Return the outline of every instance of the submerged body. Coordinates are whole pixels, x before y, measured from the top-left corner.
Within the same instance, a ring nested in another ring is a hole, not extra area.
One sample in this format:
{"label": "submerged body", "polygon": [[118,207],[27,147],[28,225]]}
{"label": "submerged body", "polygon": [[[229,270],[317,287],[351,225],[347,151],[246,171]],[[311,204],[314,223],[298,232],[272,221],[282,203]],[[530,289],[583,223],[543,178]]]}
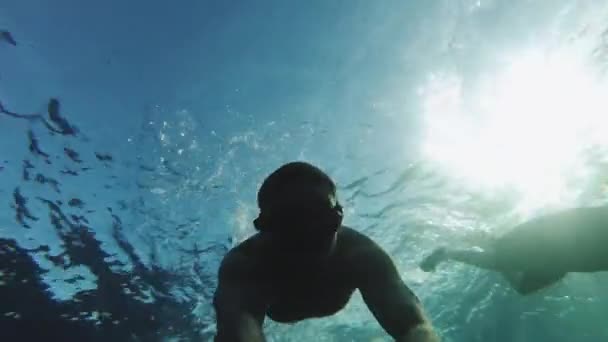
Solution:
{"label": "submerged body", "polygon": [[340,230],[339,237],[340,243],[337,243],[335,253],[320,267],[310,268],[310,265],[288,263],[278,255],[259,253],[259,251],[268,250],[265,239],[259,236],[252,239],[242,246],[241,253],[248,258],[254,274],[252,281],[257,283],[261,292],[261,297],[265,303],[265,315],[275,321],[285,323],[291,323],[309,318],[333,315],[345,306],[356,288],[356,279],[352,279],[354,273],[349,267],[348,244],[344,244],[345,239],[362,239],[356,232],[344,227]]}
{"label": "submerged body", "polygon": [[[258,309],[263,310],[263,314],[275,321],[285,323],[291,323],[309,318],[329,316],[339,311],[345,306],[356,289],[359,282],[358,276],[362,275],[356,268],[365,268],[361,264],[364,260],[367,253],[373,253],[372,248],[376,248],[370,240],[350,228],[342,227],[339,232],[335,250],[320,267],[305,260],[299,262],[284,258],[267,245],[273,242],[260,235],[254,236],[236,248],[231,251],[230,258],[241,258],[241,267],[247,268],[250,273],[247,278],[252,290],[256,290],[256,298],[264,304]],[[412,293],[408,291],[408,295],[414,297]]]}
{"label": "submerged body", "polygon": [[493,246],[497,260],[497,268],[507,270],[512,269],[519,270],[542,271],[548,269],[565,272],[592,272],[608,270],[608,207],[591,207],[570,209],[544,216],[538,217],[517,226],[511,231],[496,240]]}
{"label": "submerged body", "polygon": [[501,272],[517,291],[523,294],[528,294],[553,284],[570,272],[589,272],[608,271],[608,207],[589,207],[570,209],[532,219],[515,227],[506,234],[496,239],[484,251],[437,249],[421,263],[421,268],[426,271],[431,271],[440,263],[447,260],[452,260],[483,268]]}
{"label": "submerged body", "polygon": [[[341,227],[337,233],[334,251],[322,260],[306,258],[292,258],[285,255],[285,251],[277,250],[271,238],[262,234],[254,236],[235,248],[225,257],[220,273],[220,283],[216,298],[216,308],[218,319],[218,334],[215,341],[263,341],[261,326],[266,317],[281,323],[293,323],[306,319],[330,316],[344,308],[356,290],[360,291],[365,302],[385,330],[398,341],[439,341],[434,336],[423,313],[421,305],[414,293],[403,283],[391,259],[372,240],[348,227]],[[228,338],[229,332],[240,327],[231,316],[230,307],[238,307],[242,310],[242,317],[247,317],[249,329],[241,325],[242,337]],[[242,336],[254,334],[259,339],[248,339]]]}
{"label": "submerged body", "polygon": [[253,222],[259,232],[234,248],[223,259],[218,276],[219,280],[214,299],[217,323],[216,342],[264,342],[263,322],[267,317],[280,323],[293,323],[306,319],[330,316],[344,308],[354,291],[359,290],[366,305],[385,331],[398,342],[435,342],[439,341],[422,309],[422,305],[414,294],[405,284],[391,259],[383,249],[366,236],[350,228],[342,226],[342,208],[337,201],[333,182],[321,171],[306,163],[290,163],[278,169],[264,182],[258,194],[259,216]]}

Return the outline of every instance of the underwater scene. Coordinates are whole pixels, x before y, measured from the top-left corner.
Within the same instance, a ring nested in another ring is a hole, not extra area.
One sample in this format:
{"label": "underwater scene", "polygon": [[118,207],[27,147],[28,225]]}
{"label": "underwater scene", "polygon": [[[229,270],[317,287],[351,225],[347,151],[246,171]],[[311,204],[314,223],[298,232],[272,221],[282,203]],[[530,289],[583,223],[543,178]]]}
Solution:
{"label": "underwater scene", "polygon": [[608,342],[608,0],[403,0],[219,1],[215,0],[149,1],[0,0],[0,341],[85,341],[348,342],[353,341],[462,342]]}

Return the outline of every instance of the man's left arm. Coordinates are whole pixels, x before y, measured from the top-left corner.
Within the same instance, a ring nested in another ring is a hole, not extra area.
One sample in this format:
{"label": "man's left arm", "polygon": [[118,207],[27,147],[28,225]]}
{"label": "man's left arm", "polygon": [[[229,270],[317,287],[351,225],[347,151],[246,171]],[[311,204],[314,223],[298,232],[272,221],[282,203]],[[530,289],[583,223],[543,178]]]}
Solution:
{"label": "man's left arm", "polygon": [[400,276],[397,269],[389,256],[377,245],[371,241],[371,247],[365,253],[358,266],[357,285],[367,306],[383,328],[388,333],[398,342],[440,342],[439,338],[434,331],[430,322],[425,316],[421,303],[412,291],[405,285]]}

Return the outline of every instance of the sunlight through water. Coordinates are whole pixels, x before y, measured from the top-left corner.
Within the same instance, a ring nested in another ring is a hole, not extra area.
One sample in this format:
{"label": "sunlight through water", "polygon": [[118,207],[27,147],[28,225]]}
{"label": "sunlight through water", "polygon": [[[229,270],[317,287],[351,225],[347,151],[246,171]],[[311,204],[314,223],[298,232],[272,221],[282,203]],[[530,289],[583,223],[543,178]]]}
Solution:
{"label": "sunlight through water", "polygon": [[572,203],[589,171],[584,162],[585,156],[591,149],[607,146],[607,120],[604,112],[606,85],[592,65],[576,53],[565,51],[528,51],[516,54],[500,69],[483,77],[470,89],[465,88],[464,82],[456,75],[438,73],[431,75],[420,93],[423,99],[424,119],[426,134],[422,152],[425,158],[437,163],[451,176],[463,179],[471,186],[486,191],[510,189],[516,191],[521,198],[519,210],[525,212]]}

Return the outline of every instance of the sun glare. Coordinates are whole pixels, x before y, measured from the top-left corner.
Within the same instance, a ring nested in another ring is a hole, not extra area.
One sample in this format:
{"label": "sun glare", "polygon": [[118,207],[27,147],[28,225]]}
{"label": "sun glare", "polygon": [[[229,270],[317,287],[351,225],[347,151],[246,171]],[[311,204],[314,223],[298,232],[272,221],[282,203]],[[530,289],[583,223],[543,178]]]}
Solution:
{"label": "sun glare", "polygon": [[487,75],[474,86],[465,87],[456,75],[432,75],[422,91],[426,137],[422,148],[425,157],[445,167],[450,175],[466,180],[469,184],[491,190],[508,187],[519,192],[527,208],[555,205],[569,201],[578,194],[571,184],[584,181],[586,171],[583,166],[582,153],[592,145],[606,146],[608,142],[606,103],[607,88],[599,79],[591,66],[587,65],[583,59],[571,54],[559,54],[549,55],[533,52],[520,55],[494,74]]}

